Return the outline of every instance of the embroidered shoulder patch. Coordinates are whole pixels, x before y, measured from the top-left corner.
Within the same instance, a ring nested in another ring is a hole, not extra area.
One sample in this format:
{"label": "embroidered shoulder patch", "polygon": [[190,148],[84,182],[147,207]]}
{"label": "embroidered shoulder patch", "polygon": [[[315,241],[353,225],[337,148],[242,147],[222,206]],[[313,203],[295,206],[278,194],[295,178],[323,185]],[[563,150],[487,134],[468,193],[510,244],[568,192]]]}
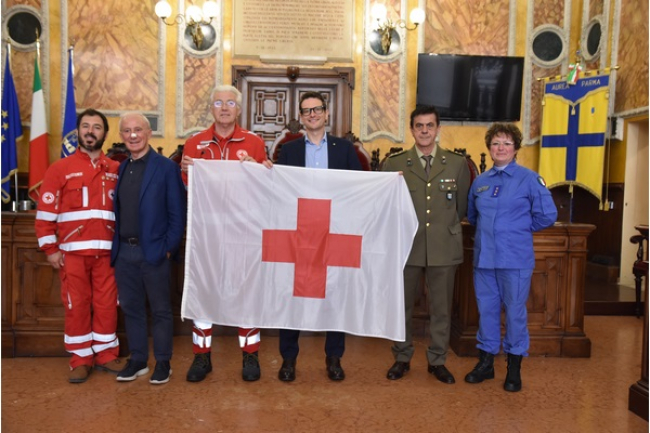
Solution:
{"label": "embroidered shoulder patch", "polygon": [[537,179],[538,181],[542,186],[546,187],[546,183],[544,179],[540,176],[539,175]]}

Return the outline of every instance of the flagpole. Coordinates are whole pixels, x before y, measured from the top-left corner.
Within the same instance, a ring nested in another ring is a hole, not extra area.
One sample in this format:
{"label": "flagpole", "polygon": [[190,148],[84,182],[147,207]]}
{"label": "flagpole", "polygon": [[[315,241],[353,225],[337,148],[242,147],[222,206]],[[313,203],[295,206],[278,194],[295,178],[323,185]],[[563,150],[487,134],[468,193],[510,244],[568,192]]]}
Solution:
{"label": "flagpole", "polygon": [[36,47],[36,51],[37,61],[40,67],[40,37],[39,33],[38,28],[35,29],[36,37],[36,42],[35,40]]}
{"label": "flagpole", "polygon": [[[39,33],[38,28],[35,29],[36,39],[35,43],[36,47],[36,62],[40,70],[40,37]],[[34,124],[30,124],[30,140],[31,140]],[[28,199],[30,199],[29,194],[29,184],[28,187]],[[31,147],[30,145],[30,159],[31,157]],[[35,205],[38,206],[38,204],[35,200]],[[34,108],[32,105],[32,112]]]}
{"label": "flagpole", "polygon": [[574,187],[573,189],[574,183],[570,181],[569,186],[570,201],[569,204],[569,224],[573,223],[573,219],[574,201]]}
{"label": "flagpole", "polygon": [[[15,196],[12,205],[11,209],[14,213],[18,211],[19,192],[18,185],[18,171],[17,168],[14,172],[14,192]],[[11,56],[11,49],[10,36],[7,39],[7,53],[9,66],[10,70],[12,65],[11,66],[12,61]]]}

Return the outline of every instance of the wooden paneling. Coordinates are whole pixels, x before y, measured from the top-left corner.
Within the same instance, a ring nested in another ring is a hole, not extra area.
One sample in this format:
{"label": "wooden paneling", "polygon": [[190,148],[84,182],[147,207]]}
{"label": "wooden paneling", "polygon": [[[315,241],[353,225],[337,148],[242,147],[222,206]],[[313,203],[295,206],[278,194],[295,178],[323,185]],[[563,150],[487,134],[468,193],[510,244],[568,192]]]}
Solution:
{"label": "wooden paneling", "polygon": [[628,401],[628,409],[647,421],[648,421],[649,385],[649,372],[648,349],[649,338],[648,323],[648,313],[649,315],[648,302],[649,297],[648,292],[648,275],[647,268],[648,263],[646,260],[645,265],[645,305],[643,340],[641,358],[641,376],[640,380],[630,386]]}
{"label": "wooden paneling", "polygon": [[[58,272],[50,267],[43,253],[38,249],[34,229],[34,213],[2,213],[2,250],[11,254],[3,254],[2,301],[2,356],[64,356],[63,339],[64,323]],[[584,332],[584,316],[583,297],[586,256],[586,240],[593,227],[587,224],[560,224],[535,234],[536,264],[528,304],[531,341],[531,354],[554,356],[589,356],[591,344]],[[473,228],[464,224],[465,262],[458,269],[453,308],[451,348],[460,356],[475,355],[476,334],[478,325],[478,316],[472,278]],[[175,335],[191,335],[192,321],[182,321],[180,316],[183,282],[183,259],[172,270],[172,303]],[[426,332],[427,315],[424,289],[416,307],[414,332]],[[124,337],[123,319],[120,310],[118,325],[122,354],[126,354],[128,346]],[[235,333],[234,328],[217,327],[217,334]]]}
{"label": "wooden paneling", "polygon": [[13,264],[11,251],[12,237],[12,229],[13,219],[10,220],[3,215],[2,220],[2,229],[1,234],[2,238],[1,265],[1,288],[2,292],[1,299],[1,330],[2,334],[1,347],[3,357],[9,357],[13,356],[14,346],[13,330],[11,325],[12,321],[12,262]]}
{"label": "wooden paneling", "polygon": [[[35,212],[23,213],[2,212],[2,357],[25,356],[68,356],[63,344],[64,328],[64,307],[60,293],[60,281],[58,271],[52,268],[48,262],[45,255],[38,247],[34,226]],[[191,335],[192,320],[181,320],[180,313],[183,284],[183,248],[180,255],[181,262],[172,267],[171,288],[172,308],[174,316],[174,335]],[[126,339],[122,310],[118,308],[118,324],[117,331],[120,342],[120,356],[128,356],[128,343]],[[233,334],[235,330],[216,327],[219,334]]]}
{"label": "wooden paneling", "polygon": [[591,261],[596,255],[596,261],[605,265],[619,266],[621,250],[624,201],[624,184],[609,184],[604,186],[603,201],[607,197],[613,208],[606,211],[599,209],[599,200],[582,188],[575,187],[572,200],[567,186],[554,187],[551,191],[558,210],[558,221],[576,223],[591,224],[597,227],[588,239],[588,253],[587,258]]}

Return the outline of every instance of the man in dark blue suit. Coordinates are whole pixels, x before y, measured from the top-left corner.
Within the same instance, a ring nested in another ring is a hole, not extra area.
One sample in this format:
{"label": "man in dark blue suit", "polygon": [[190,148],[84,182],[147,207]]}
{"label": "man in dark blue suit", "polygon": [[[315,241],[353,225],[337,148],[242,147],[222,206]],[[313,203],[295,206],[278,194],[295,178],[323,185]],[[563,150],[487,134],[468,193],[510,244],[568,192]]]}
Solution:
{"label": "man in dark blue suit", "polygon": [[[283,144],[276,164],[321,169],[361,170],[362,168],[353,144],[348,141],[326,133],[326,125],[329,117],[329,113],[323,95],[317,92],[305,92],[300,99],[300,109],[301,121],[306,131],[305,137]],[[280,339],[280,351],[283,358],[283,363],[279,373],[279,380],[284,381],[295,381],[295,372],[296,360],[299,350],[298,341],[300,330],[281,329],[279,333]],[[345,347],[345,333],[328,331],[326,335],[325,351],[327,372],[330,379],[336,381],[343,380],[345,375],[340,363],[340,359],[343,355]]]}
{"label": "man in dark blue suit", "polygon": [[119,123],[120,134],[130,153],[130,158],[121,163],[114,201],[115,219],[115,233],[112,246],[111,261],[115,268],[119,303],[124,313],[127,338],[131,355],[126,366],[117,377],[117,381],[131,381],[148,372],[147,300],[151,308],[153,342],[156,365],[150,380],[152,384],[167,383],[172,372],[170,362],[172,354],[173,322],[170,293],[170,265],[181,244],[184,233],[186,218],[186,195],[179,168],[177,164],[153,151],[148,142],[152,133],[148,119],[139,113],[127,113],[121,116]]}

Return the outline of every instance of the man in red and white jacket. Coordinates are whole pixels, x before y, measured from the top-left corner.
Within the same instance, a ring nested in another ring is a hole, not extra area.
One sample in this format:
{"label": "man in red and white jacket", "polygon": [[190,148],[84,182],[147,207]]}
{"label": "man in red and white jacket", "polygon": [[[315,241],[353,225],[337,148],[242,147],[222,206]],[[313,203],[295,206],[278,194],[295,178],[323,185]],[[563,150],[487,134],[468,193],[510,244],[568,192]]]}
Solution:
{"label": "man in red and white jacket", "polygon": [[[215,121],[209,128],[190,137],[185,143],[181,165],[183,181],[187,184],[187,170],[194,158],[203,159],[254,161],[261,163],[267,159],[265,144],[259,136],[240,127],[237,123],[237,119],[241,112],[242,98],[241,92],[233,86],[221,85],[214,88],[211,94],[210,108]],[[193,352],[195,357],[186,377],[189,382],[201,382],[212,369],[211,360],[212,322],[194,319],[193,336]],[[257,381],[261,375],[258,357],[260,342],[260,331],[256,328],[251,329],[239,328],[239,343],[243,353],[242,379],[246,381]]]}
{"label": "man in red and white jacket", "polygon": [[61,282],[61,296],[65,309],[65,350],[71,353],[69,383],[81,383],[86,381],[92,368],[117,374],[123,368],[118,358],[119,344],[116,333],[117,319],[117,288],[113,270],[109,263],[114,229],[113,199],[117,182],[119,163],[106,157],[101,149],[108,131],[108,122],[103,114],[93,109],[87,109],[77,117],[79,144],[75,153],[51,165],[46,172],[43,180],[35,225],[39,246],[47,255],[47,259],[54,269],[58,269]]}

